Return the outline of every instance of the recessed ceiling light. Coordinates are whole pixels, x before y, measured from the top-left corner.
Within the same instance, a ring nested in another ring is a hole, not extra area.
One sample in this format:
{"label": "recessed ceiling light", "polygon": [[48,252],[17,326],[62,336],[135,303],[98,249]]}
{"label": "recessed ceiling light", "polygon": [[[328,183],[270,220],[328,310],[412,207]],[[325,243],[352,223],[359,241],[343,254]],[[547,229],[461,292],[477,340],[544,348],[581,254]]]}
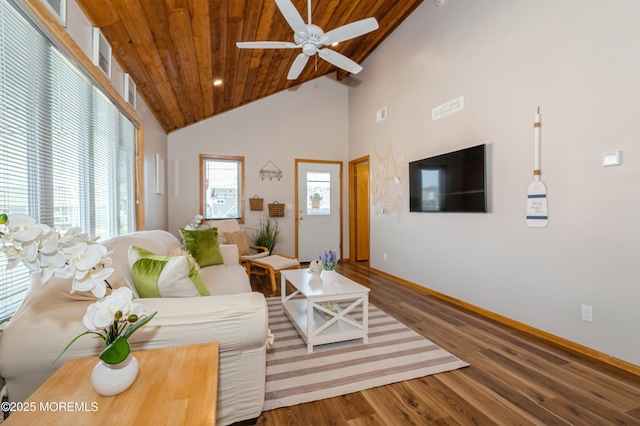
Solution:
{"label": "recessed ceiling light", "polygon": [[221,79],[216,79],[215,81],[214,79],[213,85],[216,86],[221,86],[223,84],[223,80]]}
{"label": "recessed ceiling light", "polygon": [[330,45],[333,47],[337,46],[339,43],[340,42],[334,42]]}

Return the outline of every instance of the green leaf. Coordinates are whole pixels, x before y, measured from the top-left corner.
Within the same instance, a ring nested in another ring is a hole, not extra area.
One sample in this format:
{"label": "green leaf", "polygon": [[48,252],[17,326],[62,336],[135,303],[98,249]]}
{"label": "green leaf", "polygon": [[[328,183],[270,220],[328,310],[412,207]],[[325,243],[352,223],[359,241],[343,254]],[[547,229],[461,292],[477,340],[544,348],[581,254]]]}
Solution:
{"label": "green leaf", "polygon": [[127,338],[133,334],[136,330],[143,326],[147,323],[156,315],[157,311],[151,314],[143,319],[138,321],[131,326],[126,330],[122,336],[126,339]]}
{"label": "green leaf", "polygon": [[103,339],[104,339],[104,336],[97,332],[93,331],[85,331],[70,341],[63,350],[58,356],[52,363],[52,365],[64,354],[73,343],[81,337],[88,334],[95,334],[99,337]]}
{"label": "green leaf", "polygon": [[114,342],[109,345],[100,353],[99,358],[104,362],[108,364],[117,364],[125,360],[129,354],[131,349],[128,340],[123,336],[119,336]]}

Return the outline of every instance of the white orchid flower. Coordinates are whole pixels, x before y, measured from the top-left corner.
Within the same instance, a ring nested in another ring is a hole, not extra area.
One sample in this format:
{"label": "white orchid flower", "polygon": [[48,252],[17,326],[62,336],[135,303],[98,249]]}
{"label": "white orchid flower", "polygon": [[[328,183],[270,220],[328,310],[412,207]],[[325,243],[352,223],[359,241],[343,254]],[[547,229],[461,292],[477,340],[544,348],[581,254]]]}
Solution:
{"label": "white orchid flower", "polygon": [[37,272],[41,270],[41,261],[40,254],[52,255],[57,252],[57,241],[55,234],[49,226],[42,224],[38,224],[35,219],[30,216],[22,214],[10,215],[6,225],[9,231],[3,238],[4,242],[9,242],[11,246],[3,248],[9,259],[8,268],[11,268],[21,262],[33,273]]}
{"label": "white orchid flower", "polygon": [[73,227],[68,230],[65,234],[60,237],[61,245],[65,246],[70,246],[74,245],[78,243],[92,243],[96,241],[99,237],[92,239],[78,227]]}
{"label": "white orchid flower", "polygon": [[130,310],[130,305],[132,304],[133,294],[131,289],[127,287],[121,287],[114,290],[109,297],[111,300],[116,300],[127,307],[123,311],[123,313],[128,313]]}
{"label": "white orchid flower", "polygon": [[95,325],[94,320],[95,313],[97,309],[96,305],[97,301],[96,303],[92,304],[87,307],[87,310],[82,320],[83,324],[88,330],[93,331],[97,330],[98,329]]}
{"label": "white orchid flower", "polygon": [[116,319],[117,311],[123,315],[121,317],[124,321],[129,315],[134,314],[138,316],[142,315],[143,311],[142,305],[136,303],[132,303],[133,294],[129,288],[123,287],[115,290],[112,294],[89,306],[83,319],[83,323],[87,329],[92,330],[103,329],[110,326]]}
{"label": "white orchid flower", "polygon": [[8,216],[8,220],[5,225],[12,233],[27,229],[37,222],[34,218],[28,215],[24,214],[12,214]]}
{"label": "white orchid flower", "polygon": [[41,273],[43,285],[54,276],[63,279],[73,279],[71,292],[80,291],[90,291],[97,297],[105,297],[107,285],[105,280],[113,273],[113,269],[105,267],[111,263],[110,254],[104,246],[94,243],[98,238],[90,238],[78,228],[71,228],[63,236],[58,236],[54,229],[47,225],[37,223],[33,217],[23,214],[11,214],[3,227],[0,249],[7,257],[7,269],[11,269],[20,263],[24,264],[32,274]]}
{"label": "white orchid flower", "polygon": [[96,244],[91,245],[87,245],[83,243],[79,243],[85,245],[85,250],[78,256],[71,260],[72,265],[76,270],[81,271],[88,271],[103,263],[103,258],[107,257],[107,250],[104,246]]}
{"label": "white orchid flower", "polygon": [[[89,271],[76,271],[76,275],[72,284],[71,294],[77,291],[91,291],[97,298],[105,297],[107,285],[106,280],[113,272],[113,268],[104,268],[102,269],[97,269]],[[82,278],[77,277],[82,274]]]}
{"label": "white orchid flower", "polygon": [[66,265],[65,258],[64,254],[60,251],[56,251],[55,253],[51,255],[41,254],[40,259],[40,266],[42,269],[42,283],[45,284],[55,274],[59,276],[58,270],[64,270]]}
{"label": "white orchid flower", "polygon": [[16,248],[22,252],[22,263],[32,272],[36,272],[40,270],[40,261],[39,257],[38,244],[34,241],[23,243],[18,243],[14,245]]}
{"label": "white orchid flower", "polygon": [[55,274],[56,278],[63,279],[69,279],[74,277],[74,270],[67,264],[66,263],[63,267],[55,269]]}
{"label": "white orchid flower", "polygon": [[25,257],[23,252],[18,250],[12,245],[8,245],[3,247],[3,251],[7,257],[7,268],[8,270],[13,268],[17,265],[22,262]]}
{"label": "white orchid flower", "polygon": [[12,238],[17,241],[25,243],[28,242],[37,242],[41,237],[43,235],[47,236],[52,232],[51,228],[47,225],[36,223],[29,226],[23,226],[16,230],[12,230]]}
{"label": "white orchid flower", "polygon": [[39,252],[38,242],[34,241],[27,241],[29,242],[24,242],[16,244],[16,247],[20,247],[24,254],[27,262],[31,263],[36,262]]}
{"label": "white orchid flower", "polygon": [[70,264],[75,264],[76,260],[80,260],[87,247],[88,246],[86,242],[80,242],[72,245],[64,246],[62,250],[65,255],[66,261]]}
{"label": "white orchid flower", "polygon": [[47,235],[46,234],[45,238],[41,238],[39,244],[39,251],[46,255],[53,255],[59,252],[59,244],[57,236],[53,230]]}

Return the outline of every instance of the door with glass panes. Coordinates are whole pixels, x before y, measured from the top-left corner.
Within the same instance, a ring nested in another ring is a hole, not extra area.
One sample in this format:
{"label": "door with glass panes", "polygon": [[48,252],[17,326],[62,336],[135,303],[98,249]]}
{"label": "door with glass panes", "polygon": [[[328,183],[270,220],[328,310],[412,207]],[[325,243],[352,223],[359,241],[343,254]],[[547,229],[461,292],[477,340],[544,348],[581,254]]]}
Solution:
{"label": "door with glass panes", "polygon": [[297,187],[296,214],[296,255],[301,262],[307,262],[318,259],[321,252],[329,249],[334,250],[341,258],[341,185],[342,163],[329,161],[296,160]]}

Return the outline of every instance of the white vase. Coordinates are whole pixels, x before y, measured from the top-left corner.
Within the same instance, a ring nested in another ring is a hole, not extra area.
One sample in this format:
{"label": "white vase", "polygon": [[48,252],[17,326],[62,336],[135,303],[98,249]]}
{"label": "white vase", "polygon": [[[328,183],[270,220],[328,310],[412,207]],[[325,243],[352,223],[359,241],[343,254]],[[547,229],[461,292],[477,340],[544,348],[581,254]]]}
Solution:
{"label": "white vase", "polygon": [[337,272],[334,270],[322,270],[320,277],[324,285],[328,285],[333,284],[336,282],[337,276]]}
{"label": "white vase", "polygon": [[100,360],[91,373],[91,382],[96,392],[103,396],[112,396],[123,392],[131,386],[137,377],[139,370],[139,366],[137,358],[131,354],[122,362],[117,364],[107,364]]}

